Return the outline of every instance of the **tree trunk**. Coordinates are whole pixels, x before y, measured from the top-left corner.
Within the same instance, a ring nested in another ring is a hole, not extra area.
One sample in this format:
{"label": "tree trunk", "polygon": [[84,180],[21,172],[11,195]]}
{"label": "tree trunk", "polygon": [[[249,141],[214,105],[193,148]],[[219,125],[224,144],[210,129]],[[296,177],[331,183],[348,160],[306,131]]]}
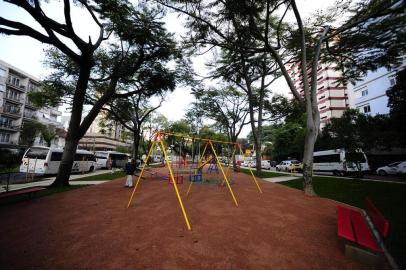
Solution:
{"label": "tree trunk", "polygon": [[308,127],[306,131],[305,142],[303,161],[303,177],[304,179],[303,186],[305,194],[311,196],[315,196],[316,194],[314,191],[312,182],[313,172],[313,154],[315,142],[316,142],[317,134],[314,124],[313,120],[313,123],[311,127]]}
{"label": "tree trunk", "polygon": [[80,137],[80,127],[82,116],[84,100],[85,100],[85,95],[90,75],[92,59],[91,58],[86,62],[87,66],[82,66],[80,71],[79,76],[76,87],[72,105],[72,112],[68,130],[65,140],[65,146],[58,172],[57,176],[55,180],[51,185],[52,187],[63,186],[69,186],[69,180],[73,164],[74,158]]}
{"label": "tree trunk", "polygon": [[58,174],[55,180],[51,185],[52,187],[69,186],[69,180],[74,160],[74,158],[77,148],[78,144],[77,140],[70,139],[65,141],[65,145],[62,157],[62,159],[58,172]]}
{"label": "tree trunk", "polygon": [[[235,156],[240,153],[236,152],[233,151],[236,149],[236,145],[235,144],[237,140],[237,136],[234,135],[236,134],[231,134],[233,135],[229,135],[229,142],[230,140],[233,144],[233,148],[235,149],[231,149],[231,153],[235,152],[234,153],[234,155],[232,155],[232,162],[233,170],[236,171],[237,169],[236,158]],[[230,134],[232,133],[234,132],[230,132]]]}
{"label": "tree trunk", "polygon": [[[258,111],[257,135],[256,138],[256,169],[258,173],[259,176],[263,168],[262,167],[261,161],[262,157],[262,129],[263,109],[265,89],[263,88],[263,84],[262,82],[261,90],[259,98]],[[264,81],[264,76],[263,79]]]}
{"label": "tree trunk", "polygon": [[138,157],[139,152],[138,154],[139,147],[140,141],[140,139],[141,137],[138,130],[137,131],[133,131],[133,155],[134,159],[137,159]]}

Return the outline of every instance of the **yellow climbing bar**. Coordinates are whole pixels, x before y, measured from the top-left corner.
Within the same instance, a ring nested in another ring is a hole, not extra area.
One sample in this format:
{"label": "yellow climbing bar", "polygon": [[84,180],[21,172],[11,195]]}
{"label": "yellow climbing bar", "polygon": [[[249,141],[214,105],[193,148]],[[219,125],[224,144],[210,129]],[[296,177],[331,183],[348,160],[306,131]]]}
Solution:
{"label": "yellow climbing bar", "polygon": [[176,182],[174,178],[173,172],[170,164],[168,158],[163,141],[162,140],[160,141],[162,150],[164,155],[165,160],[168,166],[168,169],[170,174],[171,180],[175,190],[180,206],[186,223],[188,230],[191,230],[191,226],[186,212],[181,198],[179,192]]}
{"label": "yellow climbing bar", "polygon": [[225,173],[221,164],[219,160],[213,145],[211,141],[209,141],[209,143],[211,147],[217,162],[218,166],[219,166],[225,181],[229,190],[233,200],[236,206],[238,206],[238,203],[236,198],[234,194],[230,184]]}
{"label": "yellow climbing bar", "polygon": [[[255,184],[256,184],[257,188],[260,193],[263,193],[261,188],[251,168],[249,166],[248,168],[249,170]],[[240,146],[241,145],[238,145],[240,150],[240,154],[243,155],[242,150]]]}
{"label": "yellow climbing bar", "polygon": [[146,160],[143,165],[142,168],[142,169],[138,177],[135,185],[131,194],[129,201],[127,205],[127,209],[130,206],[134,196],[136,190],[139,184],[141,178],[144,172],[145,168],[147,165],[148,161],[156,142],[156,138],[155,138],[149,150]]}

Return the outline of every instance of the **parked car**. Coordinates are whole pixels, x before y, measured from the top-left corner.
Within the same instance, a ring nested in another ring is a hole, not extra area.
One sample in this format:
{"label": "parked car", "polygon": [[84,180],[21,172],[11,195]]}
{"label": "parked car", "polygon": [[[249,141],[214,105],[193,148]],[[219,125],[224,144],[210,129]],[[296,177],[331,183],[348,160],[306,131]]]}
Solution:
{"label": "parked car", "polygon": [[398,161],[400,162],[395,162],[390,164],[386,166],[381,167],[376,170],[377,174],[381,175],[396,174],[406,174],[406,161]]}
{"label": "parked car", "polygon": [[284,160],[286,161],[282,161],[280,164],[276,165],[276,170],[279,171],[284,171],[289,172],[298,171],[302,170],[303,167],[301,162],[297,160]]}
{"label": "parked car", "polygon": [[262,160],[261,162],[261,166],[263,169],[267,169],[269,170],[271,169],[271,165],[270,160]]}

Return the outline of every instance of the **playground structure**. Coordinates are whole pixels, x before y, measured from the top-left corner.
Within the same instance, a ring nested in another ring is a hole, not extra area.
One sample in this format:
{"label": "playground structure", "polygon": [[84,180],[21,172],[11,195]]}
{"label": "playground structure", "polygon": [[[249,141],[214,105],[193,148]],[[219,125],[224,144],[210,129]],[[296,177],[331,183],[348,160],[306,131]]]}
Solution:
{"label": "playground structure", "polygon": [[[167,153],[164,140],[166,136],[172,136],[206,142],[202,155],[201,155],[196,167],[192,168],[193,173],[189,174],[189,181],[190,181],[186,196],[189,194],[193,183],[203,181],[202,174],[201,172],[205,165],[209,164],[208,172],[219,170],[223,178],[221,185],[227,184],[226,185],[233,201],[238,208],[238,202],[228,179],[230,167],[230,160],[233,160],[237,149],[242,153],[242,150],[239,144],[231,142],[214,140],[202,138],[192,137],[183,134],[158,131],[154,135],[146,160],[148,161],[152,153],[155,146],[159,146],[162,151],[164,159],[168,167],[168,183],[173,186],[188,230],[191,230],[191,226],[179,191],[178,184],[183,184],[183,175],[179,175],[179,170],[174,172]],[[231,145],[234,147],[231,157],[232,158],[228,160],[226,169],[224,169],[218,156],[213,143]],[[129,208],[134,198],[135,193],[139,185],[141,179],[149,163],[145,162],[138,177],[126,207]],[[249,169],[250,173],[259,193],[263,192],[256,178],[251,169]],[[211,152],[212,155],[204,161],[206,152]],[[186,160],[184,160],[182,164],[186,165]]]}

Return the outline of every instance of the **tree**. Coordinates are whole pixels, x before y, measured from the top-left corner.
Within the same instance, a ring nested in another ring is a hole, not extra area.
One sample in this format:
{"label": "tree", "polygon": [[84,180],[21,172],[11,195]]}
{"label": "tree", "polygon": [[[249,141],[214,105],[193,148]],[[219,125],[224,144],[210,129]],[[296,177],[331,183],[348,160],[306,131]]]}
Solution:
{"label": "tree", "polygon": [[33,145],[34,142],[36,137],[40,134],[43,129],[43,125],[39,122],[34,120],[32,121],[28,121],[23,123],[20,133],[20,144],[25,145],[29,147]]}
{"label": "tree", "polygon": [[300,159],[303,155],[303,150],[305,135],[305,129],[302,124],[293,122],[288,122],[283,124],[275,126],[273,129],[273,146],[272,153],[274,158],[279,160],[283,159],[292,158]]}
{"label": "tree", "polygon": [[[46,34],[20,22],[10,20],[0,17],[0,33],[8,35],[28,36],[41,42],[52,46],[58,50],[70,60],[75,63],[78,69],[76,81],[73,86],[73,93],[72,114],[66,138],[66,144],[60,168],[55,183],[59,183],[68,185],[69,176],[73,162],[73,158],[80,136],[80,124],[82,115],[84,99],[90,76],[91,70],[95,63],[94,58],[94,54],[105,38],[105,27],[99,20],[96,15],[98,9],[104,10],[107,0],[102,4],[93,6],[89,1],[77,1],[77,3],[86,9],[100,28],[100,33],[97,40],[94,42],[90,39],[86,42],[77,35],[73,27],[71,15],[71,4],[69,0],[65,0],[63,5],[64,15],[64,24],[48,17],[42,9],[42,1],[9,0],[8,3],[25,10],[42,28]],[[70,40],[75,48],[69,48],[64,40]],[[97,110],[92,110],[92,113],[97,115]],[[86,130],[88,128],[81,128]]]}
{"label": "tree", "polygon": [[[276,64],[270,60],[269,54],[265,53],[258,55],[250,53],[243,53],[222,49],[221,59],[211,65],[215,67],[212,73],[212,78],[221,78],[238,86],[245,94],[248,100],[248,110],[249,122],[251,126],[253,141],[256,151],[256,171],[259,175],[262,169],[261,162],[261,151],[262,139],[262,125],[265,118],[265,108],[266,100],[270,93],[269,87],[280,75],[276,70]],[[235,32],[241,44],[248,41],[245,38],[245,31],[249,31],[244,26],[233,20],[233,26],[239,30]]]}
{"label": "tree", "polygon": [[228,87],[217,89],[213,88],[211,89],[195,91],[193,93],[196,98],[196,102],[193,103],[191,110],[195,113],[203,116],[216,122],[217,126],[226,132],[228,140],[235,143],[243,127],[250,122],[246,120],[248,113],[248,100],[246,96],[238,90],[231,86],[226,86]]}
{"label": "tree", "polygon": [[57,136],[55,127],[50,126],[42,125],[41,130],[41,135],[44,140],[47,144],[48,147],[50,147],[52,143],[52,140]]}
{"label": "tree", "polygon": [[400,123],[406,123],[406,67],[404,69],[398,72],[396,76],[396,84],[391,87],[386,93],[388,97],[388,106],[390,109],[390,116],[392,123],[393,129],[397,135],[396,141],[398,142],[398,146],[402,147],[406,147],[406,140],[405,136],[406,132],[406,128],[404,124]]}
{"label": "tree", "polygon": [[[268,109],[272,125],[264,126],[262,134],[264,142],[268,142],[264,150],[266,154],[277,160],[285,159],[294,157],[300,159],[303,155],[303,151],[306,125],[306,116],[304,113],[300,103],[295,100],[288,100],[287,98],[280,96],[275,96],[272,101],[265,107]],[[251,134],[249,134],[250,139]]]}
{"label": "tree", "polygon": [[150,117],[152,113],[160,107],[163,101],[164,97],[162,95],[160,101],[157,106],[152,106],[149,102],[146,96],[142,93],[139,93],[135,96],[133,96],[125,100],[118,99],[105,108],[106,113],[105,116],[106,119],[111,119],[115,121],[120,122],[123,127],[132,132],[133,138],[133,158],[135,159],[139,158],[139,150],[140,142],[143,137],[143,129],[146,122]]}
{"label": "tree", "polygon": [[[293,95],[306,108],[306,134],[303,160],[304,192],[309,195],[314,195],[312,180],[313,154],[314,146],[319,132],[320,118],[317,102],[317,72],[320,61],[329,59],[321,57],[323,49],[328,50],[330,45],[328,41],[337,39],[343,35],[347,34],[347,40],[351,40],[351,33],[355,33],[353,29],[360,26],[365,27],[374,22],[379,23],[380,19],[385,18],[394,14],[395,18],[400,13],[404,23],[404,12],[405,2],[401,0],[397,1],[371,1],[358,4],[361,10],[339,27],[332,27],[338,18],[342,18],[349,7],[345,1],[343,5],[336,5],[335,8],[326,13],[321,13],[304,22],[295,0],[285,1],[270,0],[264,1],[248,1],[244,0],[234,1],[174,1],[156,0],[162,4],[187,16],[187,25],[190,30],[187,43],[193,46],[208,47],[219,47],[242,55],[246,54],[263,55],[268,53],[277,64]],[[300,93],[285,65],[294,62],[300,63],[303,88],[303,98]],[[392,33],[384,24],[379,30],[383,37],[390,40],[397,32]],[[296,22],[290,25],[283,23],[287,11],[292,11]],[[339,54],[345,57],[345,53],[353,49],[349,48],[342,51],[338,44],[334,53],[335,58]],[[383,52],[391,52],[394,56],[397,50],[391,50],[392,41],[385,43]],[[361,67],[366,68],[377,57],[370,57]],[[389,63],[392,58],[387,57],[379,64]],[[395,20],[397,27],[401,27],[405,24]],[[358,43],[360,49],[366,43],[364,38],[362,42]],[[244,33],[244,39],[240,38],[240,32]],[[362,51],[357,57],[364,57]],[[378,33],[370,32],[371,36]]]}
{"label": "tree", "polygon": [[[191,154],[191,148],[186,139],[182,137],[172,135],[168,135],[166,139],[166,145],[171,147],[172,151],[186,159],[186,154]],[[163,130],[169,133],[175,133],[183,135],[189,135],[193,129],[185,119],[182,119],[171,123],[170,124],[167,129]]]}
{"label": "tree", "polygon": [[124,153],[131,153],[130,149],[128,147],[122,146],[120,146],[120,145],[116,147],[116,151]]}
{"label": "tree", "polygon": [[390,118],[386,115],[379,115],[373,116],[364,114],[355,109],[347,109],[340,118],[333,118],[324,128],[316,145],[317,149],[322,150],[344,148],[349,151],[354,151],[361,149],[365,151],[373,149],[381,149],[385,150],[395,146],[398,146],[396,138],[396,134]]}
{"label": "tree", "polygon": [[[125,98],[142,91],[148,95],[154,94],[157,89],[165,85],[173,89],[175,83],[175,79],[170,72],[165,72],[169,77],[161,77],[163,73],[158,71],[167,69],[165,64],[178,56],[175,44],[171,35],[167,33],[160,20],[162,12],[158,9],[149,9],[145,6],[134,6],[125,0],[110,0],[98,1],[76,0],[76,4],[86,9],[99,27],[100,31],[97,41],[93,42],[91,38],[86,42],[76,34],[72,24],[71,11],[71,4],[69,0],[63,0],[64,22],[59,22],[48,17],[42,9],[42,1],[11,0],[7,2],[23,9],[29,13],[40,25],[45,30],[45,34],[19,22],[9,20],[1,17],[0,22],[0,33],[8,35],[25,35],[52,46],[48,53],[48,63],[56,71],[44,82],[44,86],[37,95],[37,102],[41,105],[49,104],[54,105],[63,101],[69,100],[71,107],[71,117],[66,137],[66,141],[61,163],[56,179],[52,185],[69,185],[69,178],[74,157],[78,143],[105,104],[116,98]],[[88,114],[82,117],[84,103],[93,105]],[[104,47],[100,45],[106,40],[112,41]],[[140,77],[144,85],[140,88],[139,81]],[[70,48],[67,44],[73,44],[74,48]],[[131,86],[136,87],[130,91]]]}

